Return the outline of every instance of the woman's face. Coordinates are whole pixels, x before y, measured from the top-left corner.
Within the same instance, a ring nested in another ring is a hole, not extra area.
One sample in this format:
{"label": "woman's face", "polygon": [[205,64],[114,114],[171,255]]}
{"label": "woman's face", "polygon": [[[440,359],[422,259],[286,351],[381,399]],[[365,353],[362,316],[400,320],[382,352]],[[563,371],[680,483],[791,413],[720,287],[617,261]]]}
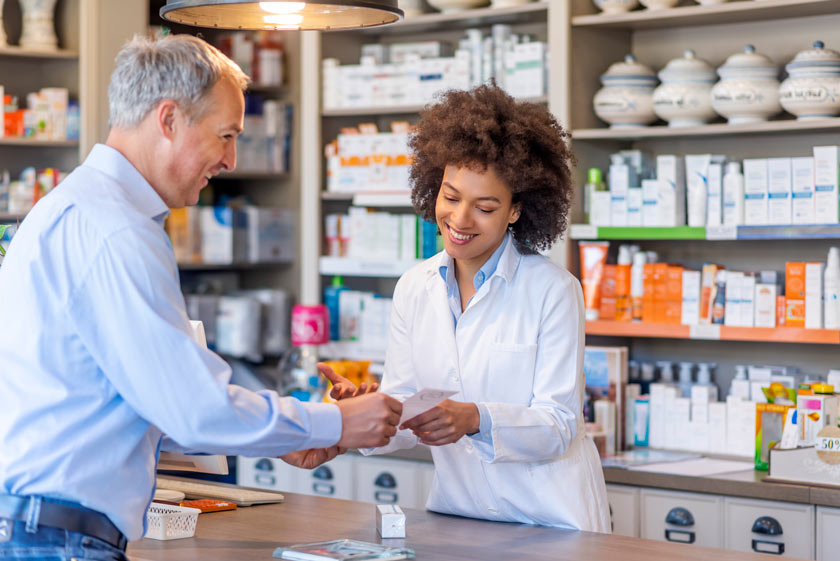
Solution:
{"label": "woman's face", "polygon": [[435,207],[436,221],[443,237],[445,249],[455,260],[476,270],[482,266],[500,245],[510,224],[516,222],[520,213],[519,206],[512,203],[513,192],[496,173],[493,167],[489,167],[483,172],[478,172],[466,167],[451,166],[446,167]]}

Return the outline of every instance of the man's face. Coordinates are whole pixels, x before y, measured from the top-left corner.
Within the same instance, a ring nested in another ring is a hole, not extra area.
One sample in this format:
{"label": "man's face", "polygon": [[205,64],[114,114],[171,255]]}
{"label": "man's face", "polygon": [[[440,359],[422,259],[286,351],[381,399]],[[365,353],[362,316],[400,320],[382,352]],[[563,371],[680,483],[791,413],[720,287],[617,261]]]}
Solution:
{"label": "man's face", "polygon": [[207,185],[210,178],[224,170],[234,170],[236,163],[236,150],[235,141],[243,126],[244,98],[240,89],[228,79],[222,79],[214,86],[205,102],[208,108],[201,120],[189,125],[184,118],[180,119],[180,125],[172,139],[173,156],[169,166],[171,173],[165,200],[170,208],[179,208],[197,203],[200,191]]}

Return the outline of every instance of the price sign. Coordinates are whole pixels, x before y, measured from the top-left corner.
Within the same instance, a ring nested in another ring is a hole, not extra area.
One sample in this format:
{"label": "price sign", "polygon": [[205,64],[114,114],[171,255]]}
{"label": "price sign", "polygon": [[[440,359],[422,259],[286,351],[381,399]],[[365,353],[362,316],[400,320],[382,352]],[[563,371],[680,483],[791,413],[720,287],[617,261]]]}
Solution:
{"label": "price sign", "polygon": [[815,441],[815,450],[819,458],[824,462],[831,465],[836,465],[840,464],[840,428],[833,426],[827,426],[820,430]]}

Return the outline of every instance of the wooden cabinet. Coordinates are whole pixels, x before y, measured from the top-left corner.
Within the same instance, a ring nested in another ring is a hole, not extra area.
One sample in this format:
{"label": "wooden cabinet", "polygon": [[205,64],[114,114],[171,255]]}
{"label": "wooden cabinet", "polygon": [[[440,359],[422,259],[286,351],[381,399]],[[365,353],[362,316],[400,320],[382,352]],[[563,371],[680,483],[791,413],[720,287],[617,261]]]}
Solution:
{"label": "wooden cabinet", "polygon": [[725,535],[723,548],[740,551],[764,553],[803,559],[814,559],[814,506],[798,504],[740,498],[726,497],[724,501],[725,515]]}
{"label": "wooden cabinet", "polygon": [[621,535],[631,537],[639,537],[639,489],[630,486],[607,484],[607,495],[610,511],[610,516],[612,524],[612,530],[613,534]]}
{"label": "wooden cabinet", "polygon": [[818,561],[831,561],[837,558],[840,547],[840,508],[835,508],[816,506],[816,522],[815,559]]}
{"label": "wooden cabinet", "polygon": [[640,509],[639,514],[641,538],[719,548],[723,548],[723,498],[715,495],[677,492],[643,488],[640,492]]}

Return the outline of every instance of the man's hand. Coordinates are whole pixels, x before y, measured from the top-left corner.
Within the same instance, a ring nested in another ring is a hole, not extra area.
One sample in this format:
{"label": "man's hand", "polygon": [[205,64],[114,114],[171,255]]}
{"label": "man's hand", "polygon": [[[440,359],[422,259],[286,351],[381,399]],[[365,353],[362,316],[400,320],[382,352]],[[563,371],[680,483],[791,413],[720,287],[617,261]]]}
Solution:
{"label": "man's hand", "polygon": [[337,446],[344,448],[358,448],[377,447],[386,445],[392,436],[396,434],[402,410],[402,403],[390,396],[380,393],[368,393],[360,396],[341,400],[336,403],[341,413],[342,419],[342,434]]}
{"label": "man's hand", "polygon": [[304,469],[313,469],[341,454],[344,450],[335,445],[328,448],[320,448],[297,451],[281,456],[282,460],[293,466]]}
{"label": "man's hand", "polygon": [[419,438],[421,443],[432,446],[438,446],[453,443],[457,441],[466,434],[472,434],[479,431],[480,417],[477,406],[473,403],[458,402],[447,399],[435,407],[401,424],[400,429],[409,429]]}
{"label": "man's hand", "polygon": [[358,388],[348,379],[335,373],[333,369],[326,363],[318,363],[317,366],[319,370],[333,385],[330,392],[331,399],[339,400],[366,394],[376,392],[379,386],[376,382],[368,387],[366,383],[362,383]]}

